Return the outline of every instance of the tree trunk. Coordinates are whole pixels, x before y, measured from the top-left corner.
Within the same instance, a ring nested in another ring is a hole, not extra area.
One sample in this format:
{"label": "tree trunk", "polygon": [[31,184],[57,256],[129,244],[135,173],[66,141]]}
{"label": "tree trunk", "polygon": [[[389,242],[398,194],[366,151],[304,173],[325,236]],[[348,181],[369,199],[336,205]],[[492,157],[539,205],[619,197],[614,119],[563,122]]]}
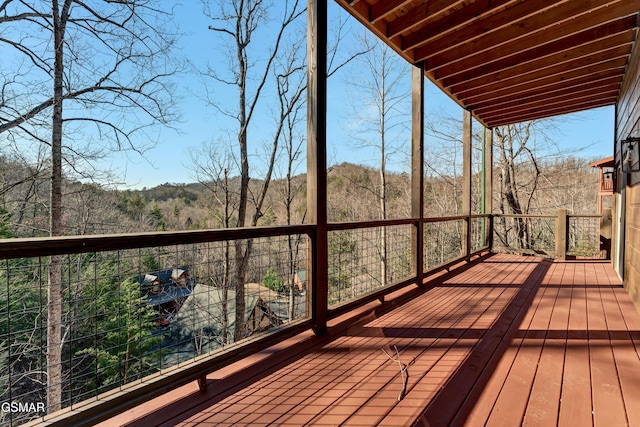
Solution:
{"label": "tree trunk", "polygon": [[[386,182],[385,134],[384,101],[384,96],[381,101],[382,101],[381,127],[380,132],[380,168],[379,172],[380,184],[379,196],[380,208],[380,219],[385,220],[387,217],[387,205]],[[380,278],[382,287],[387,285],[387,278],[387,229],[384,225],[380,230],[380,246],[381,250],[380,255]],[[382,85],[384,91],[384,79],[383,77]]]}
{"label": "tree trunk", "polygon": [[[69,0],[65,1],[61,11],[57,0],[53,0],[54,42],[55,61],[54,66],[54,98],[52,120],[50,214],[50,233],[52,237],[62,235],[62,146],[63,92],[63,60],[65,23],[70,4]],[[49,413],[60,410],[62,403],[62,323],[61,256],[51,256],[49,264],[48,302],[47,329],[47,404]]]}

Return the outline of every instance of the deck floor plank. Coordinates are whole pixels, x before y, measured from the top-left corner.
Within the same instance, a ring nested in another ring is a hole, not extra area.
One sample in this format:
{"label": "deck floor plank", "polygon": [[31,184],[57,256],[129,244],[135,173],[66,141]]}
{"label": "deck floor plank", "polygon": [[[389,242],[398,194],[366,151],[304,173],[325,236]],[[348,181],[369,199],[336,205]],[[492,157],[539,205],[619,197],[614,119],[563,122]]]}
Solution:
{"label": "deck floor plank", "polygon": [[[489,420],[489,425],[512,425],[520,423],[517,406],[521,404],[523,408],[526,402],[512,402],[513,398],[522,400],[523,394],[518,392],[519,398],[511,394],[512,388],[519,389],[523,382],[527,383],[530,373],[528,367],[522,365],[521,360],[517,357],[524,339],[523,334],[517,333],[508,335],[505,339],[511,338],[510,344],[494,369],[490,367],[482,374],[488,378],[486,386],[477,389],[482,391],[478,399],[468,399],[463,409],[454,420],[453,425],[465,425],[469,426],[484,425],[487,418],[494,418]],[[537,292],[530,307],[520,325],[530,325],[536,316],[536,309],[541,302],[543,296]],[[514,371],[514,376],[509,375],[510,371]],[[528,357],[536,357],[533,353]],[[516,423],[513,418],[519,419]]]}
{"label": "deck floor plank", "polygon": [[[285,358],[257,359],[262,365],[244,367],[224,375],[211,374],[212,384],[205,394],[186,386],[104,423],[102,427],[114,425],[143,426],[148,425],[179,426],[203,425],[266,426],[338,426],[497,426],[524,425],[541,426],[640,425],[640,412],[636,407],[640,399],[640,316],[608,263],[588,260],[553,261],[510,255],[493,255],[424,291],[415,290],[416,297],[359,323],[356,317],[351,325],[332,338],[290,353]],[[398,400],[403,384],[398,365],[382,349],[407,366],[407,393]],[[215,384],[223,385],[218,393]]]}
{"label": "deck floor plank", "polygon": [[587,323],[586,294],[584,284],[584,279],[580,280],[581,275],[576,272],[576,264],[572,263],[567,266],[569,274],[563,277],[562,286],[571,288],[571,301],[567,337],[567,345],[565,355],[565,365],[560,403],[559,426],[573,427],[577,425],[584,426],[593,425],[592,410],[590,363],[589,356]]}
{"label": "deck floor plank", "polygon": [[548,327],[542,349],[539,364],[532,388],[530,392],[529,401],[523,421],[524,425],[532,426],[547,425],[557,425],[558,421],[559,407],[567,339],[566,334],[569,316],[571,290],[560,286],[565,273],[564,266],[555,262],[553,267],[542,284],[548,289],[555,289],[555,292],[549,293],[546,302],[551,308],[551,314]]}
{"label": "deck floor plank", "polygon": [[555,338],[551,331],[558,328],[558,324],[564,324],[568,315],[568,300],[565,308],[562,306],[563,300],[559,298],[560,290],[558,286],[551,286],[557,278],[562,276],[557,264],[553,264],[541,285],[544,290],[544,295],[538,307],[540,313],[535,324],[530,325],[532,329],[545,336],[542,342],[534,343],[530,341],[530,345],[538,344],[540,348],[540,355],[522,422],[523,425],[555,425],[557,422],[558,406],[563,365],[560,362],[564,356],[564,345],[565,341]]}
{"label": "deck floor plank", "polygon": [[640,400],[640,372],[637,367],[640,360],[637,343],[632,336],[640,334],[640,319],[630,299],[621,286],[615,286],[607,289],[603,297],[610,307],[618,307],[618,309],[613,309],[605,312],[606,322],[615,362],[629,425],[633,426],[640,425],[640,412],[637,407]]}
{"label": "deck floor plank", "polygon": [[591,371],[593,403],[593,413],[594,425],[603,427],[628,424],[612,348],[607,327],[605,313],[619,308],[612,301],[603,298],[603,294],[606,294],[606,288],[610,285],[607,280],[601,280],[598,276],[593,265],[585,265],[589,271],[588,275],[590,279],[586,285],[593,288],[589,293],[587,298],[589,333],[589,350],[591,361]]}
{"label": "deck floor plank", "polygon": [[522,339],[515,339],[512,343],[514,358],[510,371],[506,375],[504,386],[500,390],[486,425],[491,426],[505,426],[522,425],[531,393],[524,392],[532,389],[542,353],[544,342],[551,318],[553,305],[547,304],[549,300],[555,300],[557,293],[557,288],[543,286],[537,290],[537,294],[527,316],[521,324],[519,334]]}

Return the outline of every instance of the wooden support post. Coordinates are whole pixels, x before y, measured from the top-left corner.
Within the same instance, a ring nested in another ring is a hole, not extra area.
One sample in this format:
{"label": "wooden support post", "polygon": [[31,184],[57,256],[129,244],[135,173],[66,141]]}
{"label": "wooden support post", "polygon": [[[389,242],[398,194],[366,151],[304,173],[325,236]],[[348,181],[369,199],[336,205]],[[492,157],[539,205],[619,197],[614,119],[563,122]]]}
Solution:
{"label": "wooden support post", "polygon": [[207,390],[207,382],[206,375],[201,375],[203,376],[198,377],[197,382],[199,390],[199,391],[204,392],[208,391]]}
{"label": "wooden support post", "polygon": [[612,223],[613,225],[612,216],[612,209],[604,209],[601,216],[599,224],[599,243],[600,257],[604,259],[611,260],[612,234]]}
{"label": "wooden support post", "polygon": [[462,177],[463,183],[462,214],[466,216],[466,220],[463,226],[463,253],[467,260],[470,261],[471,247],[471,231],[472,227],[471,220],[471,197],[472,159],[471,155],[472,147],[472,117],[470,111],[464,109],[463,120],[463,173]]}
{"label": "wooden support post", "polygon": [[307,76],[308,85],[307,96],[307,221],[316,225],[315,235],[311,237],[311,243],[308,247],[308,282],[307,289],[311,291],[311,312],[313,328],[316,334],[326,333],[328,312],[328,255],[326,153],[326,90],[327,64],[326,60],[327,44],[327,0],[307,0],[307,57],[308,61]]}
{"label": "wooden support post", "polygon": [[[492,215],[493,205],[493,128],[485,128],[484,149],[484,199],[484,213]],[[484,244],[489,247],[489,251],[491,251],[493,246],[493,222],[490,217],[485,222],[486,225],[484,239]]]}
{"label": "wooden support post", "polygon": [[421,62],[412,68],[412,163],[411,186],[411,214],[413,218],[418,218],[414,229],[412,249],[412,259],[418,285],[422,285],[424,274],[424,201],[423,180],[424,144],[424,64],[425,63]]}
{"label": "wooden support post", "polygon": [[568,220],[567,209],[558,209],[558,215],[556,221],[556,245],[556,259],[561,260],[565,260],[566,256],[568,239]]}

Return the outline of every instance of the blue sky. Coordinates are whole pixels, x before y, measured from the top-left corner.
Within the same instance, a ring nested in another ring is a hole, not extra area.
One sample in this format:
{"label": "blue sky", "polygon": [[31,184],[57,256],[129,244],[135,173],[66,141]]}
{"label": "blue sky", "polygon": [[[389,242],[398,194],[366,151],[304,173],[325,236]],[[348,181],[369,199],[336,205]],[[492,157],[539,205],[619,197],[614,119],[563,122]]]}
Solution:
{"label": "blue sky", "polygon": [[[202,79],[197,73],[188,73],[179,77],[178,83],[183,120],[179,126],[179,132],[167,129],[161,131],[158,144],[142,158],[135,154],[116,154],[108,161],[99,166],[117,168],[119,177],[125,180],[129,188],[151,187],[164,183],[186,183],[195,181],[194,174],[190,168],[190,153],[206,143],[224,144],[232,138],[234,123],[205,102],[200,96],[203,92]],[[357,162],[375,165],[376,157],[372,150],[357,150],[346,143],[354,127],[352,94],[347,83],[350,73],[346,70],[331,78],[329,85],[328,138],[329,165],[344,162]],[[576,154],[592,159],[611,156],[613,133],[613,107],[607,107],[565,117],[557,124],[558,130],[553,134],[560,146],[569,151],[583,149]],[[202,14],[202,8],[199,2],[192,1],[176,6],[177,23],[186,34],[182,39],[180,52],[196,66],[202,68],[208,63],[221,69],[227,62],[219,35],[207,29],[212,22]],[[249,136],[253,142],[250,151],[254,159],[261,156],[261,145],[267,141],[271,123],[270,118],[274,104],[267,96]],[[462,117],[462,112],[459,107],[428,81],[425,97],[428,117],[441,113]],[[236,99],[235,93],[222,85],[208,86],[223,106],[233,107]],[[339,8],[331,1],[330,15],[335,16]],[[395,168],[404,169],[401,158]],[[343,49],[347,53],[351,47],[345,42]],[[401,138],[408,138],[410,134],[406,133]],[[411,75],[407,71],[407,83]],[[433,142],[427,137],[426,144]],[[300,172],[304,172],[304,161]]]}

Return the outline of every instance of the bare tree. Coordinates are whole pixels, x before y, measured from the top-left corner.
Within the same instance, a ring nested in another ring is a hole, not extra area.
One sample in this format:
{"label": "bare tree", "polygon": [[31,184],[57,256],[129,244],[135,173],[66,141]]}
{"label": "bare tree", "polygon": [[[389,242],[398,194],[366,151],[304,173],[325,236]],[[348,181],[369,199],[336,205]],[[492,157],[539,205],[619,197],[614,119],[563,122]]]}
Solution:
{"label": "bare tree", "polygon": [[[531,205],[541,174],[535,155],[529,145],[534,122],[526,122],[522,124],[502,126],[494,129],[495,138],[494,143],[496,149],[499,174],[500,195],[499,206],[500,213],[518,214],[529,214]],[[527,249],[532,247],[530,223],[524,218],[516,217],[514,223],[519,247]],[[516,167],[518,162],[528,162],[532,169],[531,174],[517,174]],[[506,230],[506,218],[502,218]],[[503,239],[507,239],[506,231]],[[519,182],[526,180],[526,184]]]}
{"label": "bare tree", "polygon": [[[399,151],[399,131],[406,128],[406,111],[408,100],[408,81],[402,79],[407,75],[403,64],[387,46],[365,34],[360,37],[358,50],[366,53],[359,56],[355,62],[357,70],[354,77],[347,81],[354,88],[356,104],[354,108],[359,125],[354,141],[357,148],[373,147],[378,153],[378,184],[372,188],[364,185],[363,189],[373,192],[378,204],[378,219],[388,219],[388,203],[389,195],[387,177],[387,164],[391,156]],[[380,279],[382,286],[386,285],[388,277],[387,244],[387,227],[380,227],[379,239]]]}
{"label": "bare tree", "polygon": [[[73,172],[90,177],[96,172],[87,164],[112,150],[130,150],[141,152],[146,148],[143,142],[154,143],[151,131],[155,125],[171,123],[176,117],[172,110],[172,88],[167,79],[177,71],[167,56],[173,44],[173,37],[165,31],[170,15],[160,10],[149,0],[135,0],[89,4],[79,0],[60,0],[28,2],[17,0],[6,0],[0,4],[0,42],[7,50],[0,73],[3,79],[0,109],[0,137],[24,140],[46,145],[51,149],[50,168],[49,232],[52,237],[64,234],[62,218],[64,164]],[[55,256],[50,258],[48,298],[48,342],[47,347],[48,409],[51,413],[62,407],[62,369],[61,358],[63,342],[61,271],[60,258]]]}
{"label": "bare tree", "polygon": [[[556,214],[555,210],[560,207],[574,208],[574,203],[562,201],[549,202],[558,187],[570,194],[576,194],[576,188],[585,187],[567,176],[567,164],[560,166],[566,176],[560,178],[554,171],[558,166],[559,159],[576,150],[559,150],[552,133],[557,125],[558,119],[549,119],[542,121],[534,121],[499,127],[494,129],[494,146],[499,188],[494,193],[498,197],[497,204],[500,213],[507,214],[525,215],[534,213],[541,214]],[[538,240],[548,237],[546,233],[529,218],[516,217],[511,219],[500,218],[495,233],[505,247],[515,244],[522,249],[534,249]],[[573,177],[577,174],[578,165],[572,165]]]}
{"label": "bare tree", "polygon": [[[286,0],[270,6],[265,0],[213,0],[205,3],[205,14],[216,23],[208,27],[226,42],[228,64],[226,70],[210,67],[203,75],[217,85],[233,87],[237,94],[236,108],[228,108],[212,97],[209,102],[221,114],[235,121],[233,144],[237,150],[233,157],[237,160],[240,179],[236,227],[255,226],[264,214],[266,198],[280,151],[282,139],[288,125],[289,116],[298,112],[307,86],[293,76],[303,73],[305,65],[303,56],[293,52],[301,48],[304,40],[302,33],[295,34],[295,24],[306,11],[299,0]],[[249,133],[260,108],[269,101],[267,93],[272,93],[277,101],[274,128],[261,139],[266,141],[267,150],[259,155],[264,161],[261,183],[255,187],[250,186]],[[252,248],[252,239],[235,242],[235,260],[236,312],[237,320],[234,335],[236,339],[242,338],[242,327],[245,308],[244,284]],[[329,52],[327,76],[331,76],[356,56],[351,56],[342,62],[337,50],[345,27],[345,22],[339,21],[337,35]],[[269,77],[275,68],[276,81],[273,85]],[[271,20],[269,11],[274,11],[279,15]],[[287,52],[282,52],[285,45],[291,46]],[[287,38],[287,34],[293,34],[293,38]],[[290,86],[295,81],[295,87]]]}
{"label": "bare tree", "polygon": [[[270,183],[278,147],[279,134],[282,130],[282,122],[277,126],[268,158],[267,171],[260,191],[253,197],[255,209],[253,215],[248,219],[250,168],[249,161],[248,136],[249,130],[263,96],[270,75],[287,31],[304,12],[298,0],[287,0],[280,4],[278,9],[281,13],[271,33],[275,35],[271,45],[266,48],[262,46],[254,48],[259,32],[269,21],[269,6],[264,0],[220,0],[215,3],[215,10],[208,2],[205,6],[205,13],[215,22],[209,28],[231,42],[228,54],[229,63],[225,74],[211,68],[207,74],[217,83],[234,87],[237,91],[238,101],[236,108],[225,109],[216,102],[212,103],[221,113],[236,120],[236,133],[240,174],[240,182],[236,226],[256,225],[262,214],[262,206]],[[245,308],[245,297],[244,286],[248,263],[252,248],[252,240],[238,240],[235,244],[236,269],[235,274],[236,298],[236,318],[234,336],[236,340],[242,338]]]}
{"label": "bare tree", "polygon": [[[190,156],[192,168],[196,180],[206,187],[213,200],[209,209],[213,211],[217,227],[228,228],[233,227],[233,217],[236,211],[238,202],[238,193],[230,181],[229,175],[234,163],[232,154],[227,151],[221,152],[214,145],[207,145],[200,151],[193,151]],[[228,295],[231,286],[232,267],[231,250],[231,243],[225,240],[222,244],[222,271],[214,276],[213,281],[214,286],[221,289],[221,300],[222,308],[220,341],[223,346],[230,342]]]}
{"label": "bare tree", "polygon": [[[283,147],[285,162],[285,176],[284,185],[281,191],[281,199],[284,205],[286,218],[285,223],[290,226],[293,222],[294,202],[301,193],[305,184],[303,180],[295,180],[294,175],[301,162],[305,137],[300,127],[305,121],[306,116],[304,91],[306,90],[306,82],[304,70],[305,64],[302,37],[296,41],[292,41],[276,68],[275,73],[275,79],[278,95],[278,120],[283,124],[280,143]],[[299,264],[299,257],[301,238],[290,235],[287,238],[288,247],[287,274],[290,279],[289,288],[289,320],[294,321],[296,314],[296,285],[295,281]],[[305,212],[299,222],[304,222]]]}

